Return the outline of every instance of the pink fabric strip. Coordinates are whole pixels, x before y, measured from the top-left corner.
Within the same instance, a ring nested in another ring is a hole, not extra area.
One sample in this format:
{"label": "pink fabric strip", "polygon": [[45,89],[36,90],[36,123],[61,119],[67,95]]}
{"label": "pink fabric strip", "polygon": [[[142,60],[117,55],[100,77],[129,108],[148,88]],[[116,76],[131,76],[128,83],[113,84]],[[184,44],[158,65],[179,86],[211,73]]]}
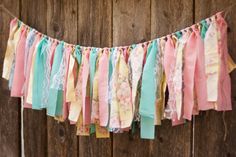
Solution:
{"label": "pink fabric strip", "polygon": [[66,102],[66,98],[67,82],[69,80],[67,80],[69,65],[69,61],[72,50],[72,47],[71,46],[67,46],[65,49],[66,57],[65,61],[66,63],[65,62],[66,67],[64,79],[65,80],[63,90],[64,88],[63,95],[63,119],[66,120],[68,116],[69,112],[69,102]]}
{"label": "pink fabric strip", "polygon": [[227,42],[227,24],[220,13],[218,13],[216,23],[217,21],[217,30],[220,39],[218,40],[219,48],[220,66],[220,73],[218,87],[218,95],[217,106],[216,110],[221,111],[232,110],[231,95],[231,84],[230,77],[228,73],[227,66],[227,57],[228,53]]}
{"label": "pink fabric strip", "polygon": [[123,55],[125,59],[126,64],[127,63],[129,58],[128,48],[125,48],[123,52]]}
{"label": "pink fabric strip", "polygon": [[82,63],[83,61],[82,66],[83,66],[82,71],[82,106],[83,120],[83,124],[85,125],[90,124],[91,118],[90,104],[90,100],[89,96],[86,96],[87,91],[87,87],[89,72],[89,54],[90,50],[84,50],[86,51],[82,52],[83,54]]}
{"label": "pink fabric strip", "polygon": [[194,113],[197,113],[197,110],[207,110],[212,108],[212,105],[209,105],[207,102],[207,84],[205,68],[204,42],[201,37],[198,29],[193,28],[194,31],[196,35],[196,48],[195,52],[197,56],[196,59],[195,75],[194,78],[195,78],[194,82],[194,86],[196,94],[197,100],[197,108],[194,107],[195,111]]}
{"label": "pink fabric strip", "polygon": [[26,97],[28,94],[28,89],[29,83],[30,73],[32,62],[33,52],[34,54],[35,48],[36,46],[41,39],[40,35],[36,34],[38,35],[35,38],[35,40],[32,46],[29,50],[29,55],[27,61],[26,76],[25,80],[25,84],[24,97],[25,97],[24,102],[24,107],[27,108],[32,108],[32,104],[27,103],[26,101]]}
{"label": "pink fabric strip", "polygon": [[24,72],[22,72],[22,69],[24,69],[24,60],[26,38],[27,32],[27,28],[24,26],[22,26],[21,34],[20,39],[17,46],[16,50],[16,54],[15,69],[14,74],[12,87],[11,94],[12,97],[19,97],[23,96],[23,87],[25,79],[24,74]]}
{"label": "pink fabric strip", "polygon": [[108,124],[109,113],[108,102],[108,81],[109,63],[109,53],[107,49],[105,49],[99,61],[99,71],[98,82],[98,86],[99,108],[99,115],[100,125],[103,126],[107,126]]}
{"label": "pink fabric strip", "polygon": [[172,124],[173,126],[177,125],[185,123],[184,122],[184,120],[182,118],[178,119],[176,111],[176,107],[175,105],[173,91],[172,75],[174,68],[174,66],[176,62],[175,47],[175,46],[171,37],[172,36],[167,36],[167,41],[165,45],[164,60],[164,67],[165,73],[167,80],[169,95],[169,100],[167,105],[168,111],[165,111],[167,115],[167,118],[171,118],[172,120]]}
{"label": "pink fabric strip", "polygon": [[11,32],[13,28],[17,25],[18,25],[18,19],[17,18],[13,18],[15,19],[11,20],[10,25],[10,32]]}
{"label": "pink fabric strip", "polygon": [[197,37],[195,32],[193,31],[191,34],[189,39],[187,43],[186,42],[186,46],[184,54],[184,113],[183,117],[186,119],[190,120],[192,119],[192,115],[194,103],[194,74],[196,62],[197,55],[196,50],[197,49],[196,42]]}

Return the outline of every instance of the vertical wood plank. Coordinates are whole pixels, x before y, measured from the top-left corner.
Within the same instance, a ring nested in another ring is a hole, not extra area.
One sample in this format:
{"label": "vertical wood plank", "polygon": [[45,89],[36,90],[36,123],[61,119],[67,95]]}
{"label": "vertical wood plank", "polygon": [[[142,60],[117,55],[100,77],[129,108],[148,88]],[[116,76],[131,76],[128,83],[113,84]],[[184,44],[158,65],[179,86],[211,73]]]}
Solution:
{"label": "vertical wood plank", "polygon": [[113,46],[118,46],[127,45],[143,41],[149,40],[150,38],[150,20],[151,22],[150,13],[151,13],[150,8],[150,0],[131,0],[127,1],[123,0],[113,0]]}
{"label": "vertical wood plank", "polygon": [[[24,125],[24,144],[25,156],[28,157],[34,156],[35,157],[42,157],[47,156],[47,121],[45,109],[41,111],[29,109],[24,109],[23,113],[24,113],[23,123]],[[47,14],[46,16],[47,11],[46,0],[31,1],[29,0],[21,0],[21,20],[25,23],[34,28],[35,28],[41,32],[46,33],[47,29]]]}
{"label": "vertical wood plank", "polygon": [[[78,43],[82,45],[88,46],[103,47],[107,47],[112,45],[112,0],[101,0],[97,1],[89,0],[85,1],[83,0],[79,0],[79,7],[78,30]],[[88,137],[79,137],[79,157],[107,157],[112,156],[112,138],[106,139],[96,139],[95,135]]]}
{"label": "vertical wood plank", "polygon": [[[49,36],[65,41],[69,43],[77,43],[77,17],[78,13],[77,8],[77,0],[65,1],[67,0],[47,0],[47,32]],[[54,156],[62,157],[66,156],[71,157],[77,156],[78,152],[77,151],[77,142],[76,131],[75,126],[70,125],[68,121],[59,123],[49,116],[47,119],[48,151],[48,156],[51,157],[56,157]]]}
{"label": "vertical wood plank", "polygon": [[[20,144],[21,140],[20,133],[20,119],[21,121],[20,112],[20,99],[16,98],[11,98],[10,96],[10,92],[8,88],[8,81],[5,81],[7,80],[1,78],[0,81],[0,144],[0,148],[1,156],[5,156],[14,157],[20,156],[21,151],[20,150],[21,146]],[[9,28],[10,22],[13,18],[1,9],[0,10],[0,42],[0,72],[2,76],[3,60],[4,62],[4,60],[7,42],[9,34]],[[1,0],[0,4],[2,4],[16,16],[18,17],[20,16],[19,5],[20,7],[19,0]]]}
{"label": "vertical wood plank", "polygon": [[[150,26],[151,16],[150,0],[131,0],[127,1],[123,0],[113,0],[113,46],[127,45],[143,41],[150,40],[150,36],[151,28]],[[146,140],[140,140],[140,132],[138,128],[135,134],[127,133],[117,134],[113,134],[113,157],[127,157],[132,156],[141,157],[150,155],[149,144],[150,146],[150,141]]]}
{"label": "vertical wood plank", "polygon": [[[226,157],[236,156],[236,152],[235,148],[236,142],[236,136],[235,132],[236,128],[236,106],[235,108],[236,102],[236,86],[234,82],[236,81],[236,73],[235,71],[231,74],[232,94],[232,99],[233,111],[225,112],[225,113],[213,111],[208,111],[201,113],[201,115],[196,117],[195,128],[194,126],[195,132],[194,141],[195,149],[194,156],[199,157],[207,156],[210,157],[217,157],[228,156]],[[217,12],[222,10],[233,4],[235,4],[235,0],[228,0],[224,1],[218,0],[200,0],[196,2],[195,15],[197,21],[210,16]],[[230,30],[228,34],[228,42],[229,52],[232,57],[235,62],[236,60],[236,49],[235,45],[236,41],[235,35],[236,37],[236,16],[234,11],[236,7],[233,7],[229,13],[226,20],[227,20]]]}
{"label": "vertical wood plank", "polygon": [[[191,25],[193,20],[193,11],[192,13],[193,5],[193,0],[180,0],[174,1],[168,0],[162,1],[164,0],[152,0],[152,6],[151,29],[151,34],[152,38],[154,38],[172,33],[186,27]],[[172,127],[170,120],[164,120],[161,126],[158,126],[156,132],[156,139],[152,142],[151,147],[152,152],[153,156],[168,156],[183,157],[187,157],[191,156],[191,132],[192,126],[191,122],[187,122],[186,124],[178,126]]]}
{"label": "vertical wood plank", "polygon": [[97,1],[89,0],[85,1],[81,0],[78,0],[79,8],[78,7],[79,12],[78,19],[78,43],[81,45],[89,46],[102,47],[107,47],[112,46],[112,0],[101,0]]}

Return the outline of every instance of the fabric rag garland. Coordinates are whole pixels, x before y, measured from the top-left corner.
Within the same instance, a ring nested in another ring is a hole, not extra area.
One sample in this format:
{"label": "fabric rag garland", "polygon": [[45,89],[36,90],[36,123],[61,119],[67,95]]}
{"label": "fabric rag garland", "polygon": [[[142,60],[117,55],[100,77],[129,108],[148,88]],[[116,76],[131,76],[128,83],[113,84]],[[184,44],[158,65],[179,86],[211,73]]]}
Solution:
{"label": "fabric rag garland", "polygon": [[[162,119],[170,119],[173,126],[185,123],[188,120],[192,120],[192,115],[196,115],[201,111],[213,109],[219,111],[223,111],[232,110],[231,97],[231,86],[229,73],[236,67],[228,53],[227,44],[227,24],[222,16],[222,13],[218,13],[213,16],[204,20],[192,26],[172,34],[146,42],[128,46],[105,48],[86,47],[78,45],[73,45],[49,37],[28,26],[16,18],[11,21],[10,26],[10,32],[4,61],[2,77],[9,80],[9,87],[11,91],[11,97],[23,97],[24,107],[38,110],[47,109],[47,115],[51,116],[60,121],[64,121],[68,118],[71,123],[77,125],[77,135],[89,136],[90,134],[95,133],[97,138],[106,138],[110,136],[110,132],[117,133],[128,131],[133,128],[137,121],[140,121],[141,134],[141,138],[154,139],[155,135],[155,125],[161,125]],[[165,97],[168,90],[168,101]]]}

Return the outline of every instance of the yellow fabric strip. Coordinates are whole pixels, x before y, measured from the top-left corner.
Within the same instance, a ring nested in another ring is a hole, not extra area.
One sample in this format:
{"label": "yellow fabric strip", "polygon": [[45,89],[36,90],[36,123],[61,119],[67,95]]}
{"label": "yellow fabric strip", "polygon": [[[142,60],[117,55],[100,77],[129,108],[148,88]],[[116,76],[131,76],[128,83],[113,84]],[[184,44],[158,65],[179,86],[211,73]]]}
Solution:
{"label": "yellow fabric strip", "polygon": [[13,63],[15,53],[17,44],[19,40],[20,36],[21,28],[20,30],[21,26],[19,29],[18,25],[15,25],[12,29],[9,36],[9,39],[8,39],[6,51],[3,65],[3,70],[2,77],[8,80],[9,80],[11,69],[11,67]]}
{"label": "yellow fabric strip", "polygon": [[71,102],[76,100],[75,93],[75,84],[74,86],[75,80],[74,73],[75,57],[72,55],[70,55],[69,64],[69,69],[67,79],[68,80],[67,83],[66,98],[66,102]]}
{"label": "yellow fabric strip", "polygon": [[232,59],[230,55],[228,55],[228,59],[227,57],[228,61],[227,60],[228,65],[228,72],[231,73],[236,67],[236,65]]}

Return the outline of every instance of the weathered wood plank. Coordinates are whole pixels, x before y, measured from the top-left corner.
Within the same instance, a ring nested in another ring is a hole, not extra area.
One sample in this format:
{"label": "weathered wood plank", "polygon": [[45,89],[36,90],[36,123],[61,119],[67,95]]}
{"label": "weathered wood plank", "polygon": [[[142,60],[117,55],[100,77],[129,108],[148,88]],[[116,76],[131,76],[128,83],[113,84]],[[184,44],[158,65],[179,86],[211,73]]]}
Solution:
{"label": "weathered wood plank", "polygon": [[[23,120],[24,128],[24,144],[25,156],[28,157],[34,156],[36,157],[40,157],[47,156],[47,120],[45,110],[40,111],[29,109],[24,109],[24,122]],[[34,28],[35,28],[41,32],[46,33],[47,29],[47,14],[46,16],[47,11],[46,0],[33,1],[27,0],[22,0],[21,3],[21,20],[25,23]]]}
{"label": "weathered wood plank", "polygon": [[118,46],[127,45],[143,41],[149,40],[150,38],[150,20],[151,22],[150,15],[151,11],[150,10],[150,0],[131,0],[127,1],[123,0],[113,0],[113,46]]}
{"label": "weathered wood plank", "polygon": [[79,14],[78,17],[78,43],[82,45],[89,46],[91,46],[108,47],[112,45],[112,0],[101,0],[97,1],[89,0],[87,1],[79,0],[78,5]]}
{"label": "weathered wood plank", "polygon": [[[151,23],[151,34],[152,38],[160,37],[179,30],[186,27],[191,25],[193,20],[193,15],[192,11],[193,7],[193,1],[187,0],[180,0],[174,1],[168,0],[162,1],[164,0],[152,0],[152,4],[151,8],[152,12]],[[191,132],[192,126],[191,122],[187,122],[186,124],[178,126],[172,127],[170,121],[164,120],[162,125],[157,127],[156,132],[156,138],[151,144],[151,151],[153,156],[162,156],[189,157],[191,154]]]}
{"label": "weathered wood plank", "polygon": [[[8,87],[8,81],[5,81],[7,80],[1,78],[0,83],[0,138],[0,148],[1,156],[5,156],[14,157],[20,156],[21,151],[20,150],[21,146],[20,141],[21,143],[20,132],[20,119],[21,121],[20,112],[20,99],[10,97],[10,93]],[[14,19],[0,8],[0,42],[0,72],[2,76],[3,61],[4,61],[6,47],[9,34],[9,29],[10,19]],[[8,9],[16,16],[19,17],[20,14],[19,9],[19,1],[17,0],[1,0],[0,4],[2,4]]]}
{"label": "weathered wood plank", "polygon": [[[113,0],[113,46],[126,45],[143,41],[150,40],[151,28],[150,26],[151,16],[150,0],[131,0],[127,1],[123,0]],[[135,134],[127,133],[117,134],[113,134],[113,157],[127,157],[132,156],[141,157],[150,155],[149,144],[150,146],[150,141],[146,140],[140,140],[140,132],[137,127]]]}
{"label": "weathered wood plank", "polygon": [[[77,17],[78,13],[77,8],[77,0],[65,1],[67,0],[47,0],[47,34],[58,39],[63,40],[69,43],[77,43]],[[59,156],[57,157],[65,156],[72,157],[77,156],[78,152],[77,151],[77,140],[75,126],[71,126],[68,121],[61,123],[57,123],[53,118],[49,117],[47,119],[48,151],[48,156],[50,157]]]}
{"label": "weathered wood plank", "polygon": [[[79,0],[79,6],[78,29],[78,43],[82,45],[89,46],[103,47],[107,47],[112,45],[112,0],[98,0],[100,1],[86,0],[88,1]],[[79,137],[79,157],[101,157],[105,156],[107,157],[112,156],[112,143],[111,138],[107,139],[96,139],[95,135],[88,137]]]}
{"label": "weathered wood plank", "polygon": [[[225,112],[226,113],[211,111],[203,112],[201,115],[196,117],[195,128],[194,126],[195,132],[194,143],[195,147],[195,151],[194,156],[199,157],[207,156],[212,157],[217,157],[228,156],[226,157],[236,156],[236,152],[235,148],[236,142],[236,136],[235,132],[236,128],[236,106],[235,108],[236,102],[236,88],[235,84],[236,78],[236,72],[234,71],[231,75],[232,89],[232,93],[233,111]],[[236,2],[233,0],[229,0],[225,1],[217,0],[214,1],[210,0],[200,0],[196,2],[196,10],[195,8],[196,22],[226,8]],[[227,17],[227,21],[229,25],[230,31],[228,35],[229,53],[236,62],[236,51],[235,44],[236,40],[235,38],[236,34],[236,30],[234,30],[236,27],[236,16],[234,12],[236,7],[233,7],[229,13]]]}
{"label": "weathered wood plank", "polygon": [[151,11],[151,37],[154,38],[163,36],[174,32],[182,29],[186,27],[191,25],[193,21],[193,11],[192,13],[193,7],[193,1],[191,0],[179,0],[172,2],[174,1],[168,0],[165,1],[161,0],[152,0]]}

